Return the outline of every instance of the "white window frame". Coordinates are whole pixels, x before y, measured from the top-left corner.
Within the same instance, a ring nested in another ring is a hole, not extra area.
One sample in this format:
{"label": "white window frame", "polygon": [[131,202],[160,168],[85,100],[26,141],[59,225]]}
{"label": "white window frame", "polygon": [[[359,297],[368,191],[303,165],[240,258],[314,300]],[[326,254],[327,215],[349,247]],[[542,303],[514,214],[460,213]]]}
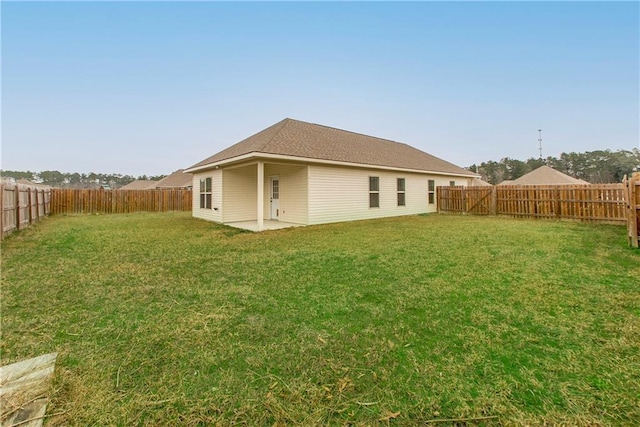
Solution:
{"label": "white window frame", "polygon": [[428,180],[428,204],[433,205],[431,204],[435,204],[435,188],[436,190],[435,184],[435,180]]}
{"label": "white window frame", "polygon": [[199,200],[200,206],[199,204],[200,209],[212,209],[212,177],[206,177],[200,180],[200,196]]}
{"label": "white window frame", "polygon": [[[397,178],[397,206],[406,206],[406,179],[404,178]],[[402,202],[401,204],[401,200],[402,198]]]}
{"label": "white window frame", "polygon": [[[380,176],[369,176],[369,208],[380,208]],[[376,202],[374,207],[373,199],[374,197]]]}

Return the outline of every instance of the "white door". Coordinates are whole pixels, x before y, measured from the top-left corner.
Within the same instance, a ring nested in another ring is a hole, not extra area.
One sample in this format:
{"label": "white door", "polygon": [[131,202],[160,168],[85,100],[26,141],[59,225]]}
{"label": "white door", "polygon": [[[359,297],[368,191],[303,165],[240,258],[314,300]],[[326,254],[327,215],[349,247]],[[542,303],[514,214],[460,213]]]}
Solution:
{"label": "white door", "polygon": [[270,219],[275,220],[279,220],[279,176],[274,176],[270,178]]}

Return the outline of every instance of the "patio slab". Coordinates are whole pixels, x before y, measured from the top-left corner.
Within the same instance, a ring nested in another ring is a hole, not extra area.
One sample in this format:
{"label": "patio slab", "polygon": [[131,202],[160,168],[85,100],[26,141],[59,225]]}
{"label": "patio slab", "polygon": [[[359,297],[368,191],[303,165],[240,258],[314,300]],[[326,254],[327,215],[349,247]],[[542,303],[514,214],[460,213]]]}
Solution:
{"label": "patio slab", "polygon": [[[262,231],[271,230],[275,230],[294,227],[300,227],[305,225],[272,220],[264,220],[263,227]],[[257,221],[241,221],[237,222],[233,222],[225,223],[225,225],[233,227],[256,232],[259,231]]]}

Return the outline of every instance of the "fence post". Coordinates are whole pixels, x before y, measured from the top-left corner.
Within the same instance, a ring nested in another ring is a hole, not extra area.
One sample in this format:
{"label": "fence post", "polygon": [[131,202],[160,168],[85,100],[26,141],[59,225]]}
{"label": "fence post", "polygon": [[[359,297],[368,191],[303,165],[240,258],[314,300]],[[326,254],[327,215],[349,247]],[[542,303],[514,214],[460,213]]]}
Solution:
{"label": "fence post", "polygon": [[628,226],[628,241],[630,247],[638,248],[639,246],[638,213],[640,209],[640,201],[637,196],[636,191],[636,186],[640,184],[640,172],[637,172],[632,175],[631,179],[625,179],[627,186]]}
{"label": "fence post", "polygon": [[45,197],[45,191],[46,190],[42,189],[42,215],[43,217],[46,216],[46,212]]}
{"label": "fence post", "polygon": [[463,186],[461,190],[462,206],[461,205],[462,210],[462,214],[464,214],[468,213],[467,199],[466,186]]}
{"label": "fence post", "polygon": [[20,195],[19,186],[20,185],[16,184],[15,189],[15,199],[16,219],[16,230],[20,230],[20,223],[21,225],[20,216]]}
{"label": "fence post", "polygon": [[491,199],[490,214],[494,216],[497,215],[497,186],[493,184],[491,191]]}
{"label": "fence post", "polygon": [[35,190],[35,221],[38,222],[40,218],[39,211],[39,192],[37,188]]}
{"label": "fence post", "polygon": [[35,190],[35,220],[38,222],[40,219],[40,214],[39,195],[39,191],[37,187]]}
{"label": "fence post", "polygon": [[28,201],[27,202],[28,215],[29,225],[32,225],[33,221],[32,202],[32,196],[31,187],[28,187],[27,190]]}

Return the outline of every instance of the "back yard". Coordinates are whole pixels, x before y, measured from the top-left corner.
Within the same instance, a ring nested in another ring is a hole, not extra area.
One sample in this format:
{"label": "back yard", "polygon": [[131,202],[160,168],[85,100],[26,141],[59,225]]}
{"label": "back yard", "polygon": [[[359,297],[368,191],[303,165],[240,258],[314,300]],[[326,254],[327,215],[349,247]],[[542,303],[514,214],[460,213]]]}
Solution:
{"label": "back yard", "polygon": [[640,420],[640,251],[628,248],[624,227],[478,217],[429,215],[309,227],[253,234],[190,218],[189,213],[54,217],[6,239],[2,245],[2,364],[54,351],[60,352],[49,407],[49,425],[206,425],[218,424],[280,425],[414,425],[437,419],[469,419],[457,425],[569,424],[574,425],[624,425]]}

